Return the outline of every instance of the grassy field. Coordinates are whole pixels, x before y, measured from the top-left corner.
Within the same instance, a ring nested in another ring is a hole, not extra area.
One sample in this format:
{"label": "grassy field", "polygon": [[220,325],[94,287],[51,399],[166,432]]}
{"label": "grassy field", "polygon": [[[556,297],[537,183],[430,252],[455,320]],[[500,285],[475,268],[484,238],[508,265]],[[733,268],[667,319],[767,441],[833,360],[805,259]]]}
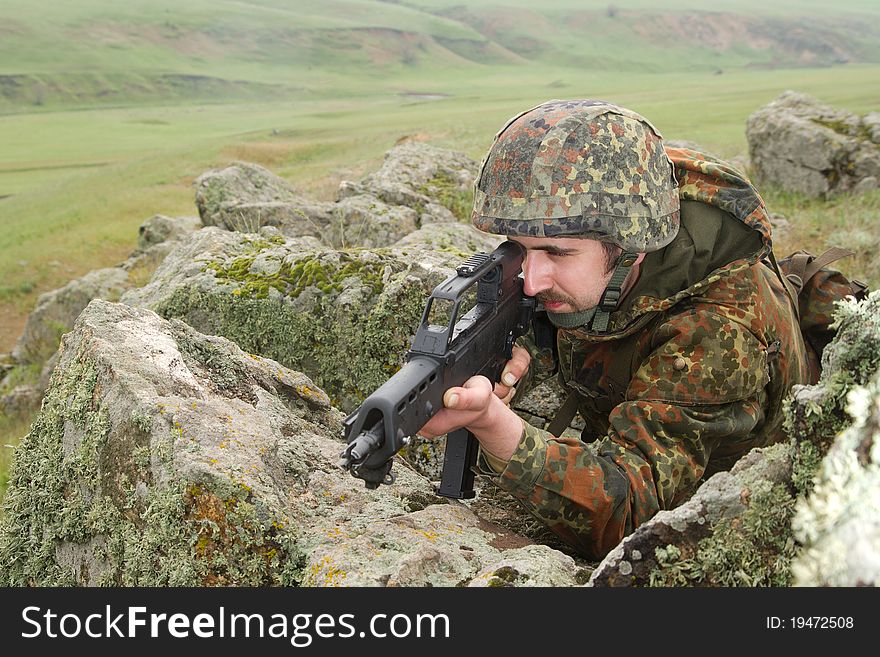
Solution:
{"label": "grassy field", "polygon": [[420,101],[394,94],[280,102],[115,108],[0,115],[0,196],[8,197],[0,201],[0,310],[5,319],[0,327],[0,352],[10,349],[37,294],[97,267],[117,265],[135,245],[138,224],[153,214],[195,214],[191,181],[205,170],[240,158],[265,165],[307,193],[330,199],[341,178],[357,178],[380,163],[382,154],[404,135],[419,134],[437,144],[462,150],[478,159],[505,118],[530,105],[554,97],[600,97],[620,103],[646,114],[668,138],[690,139],[729,158],[747,153],[743,126],[749,114],[788,87],[810,93],[829,103],[863,113],[879,105],[880,65],[852,65],[844,67],[779,71],[736,71],[723,75],[681,73],[625,75],[556,69],[551,87],[540,69],[502,71],[485,80],[475,77],[437,82],[422,90],[448,93],[442,100]]}
{"label": "grassy field", "polygon": [[[691,15],[706,3],[682,0],[664,4],[663,15],[647,0],[609,3],[548,0],[539,11],[523,0],[480,0],[466,4],[443,0],[305,2],[278,0],[111,3],[107,0],[86,0],[50,5],[44,0],[0,0],[0,353],[10,351],[38,295],[96,268],[117,265],[135,248],[138,225],[153,214],[195,215],[192,181],[204,171],[239,159],[263,164],[315,198],[332,199],[341,179],[357,179],[379,166],[383,153],[402,137],[412,134],[479,159],[506,118],[548,98],[585,97],[609,99],[645,114],[668,138],[692,140],[725,157],[746,156],[746,117],[788,88],[808,93],[832,105],[863,113],[880,109],[880,38],[875,38],[880,8],[866,0],[848,0],[833,6],[817,2],[713,2],[712,15],[690,39]],[[837,243],[859,249],[859,258],[840,267],[880,285],[880,269],[872,256],[878,245],[878,193],[819,202],[763,188],[771,209],[787,216],[793,227],[779,238],[780,254],[802,247],[818,250]],[[764,48],[760,39],[735,38],[759,30],[779,30],[779,25],[797,26],[808,45],[784,40]],[[0,418],[0,445],[14,444],[27,427],[27,419]],[[0,494],[9,452],[0,447]]]}

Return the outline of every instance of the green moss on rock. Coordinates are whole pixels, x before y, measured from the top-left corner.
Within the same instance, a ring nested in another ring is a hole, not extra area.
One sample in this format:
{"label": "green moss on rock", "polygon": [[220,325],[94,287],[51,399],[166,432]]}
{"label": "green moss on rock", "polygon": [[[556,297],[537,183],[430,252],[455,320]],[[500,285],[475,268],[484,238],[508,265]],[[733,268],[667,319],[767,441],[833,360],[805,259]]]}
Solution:
{"label": "green moss on rock", "polygon": [[[7,586],[67,586],[79,584],[122,586],[295,585],[301,580],[303,560],[293,531],[256,504],[247,486],[205,474],[197,484],[175,478],[170,461],[178,435],[163,432],[168,423],[157,410],[140,409],[120,424],[111,423],[111,409],[102,398],[102,366],[83,349],[65,361],[63,369],[54,378],[39,417],[15,453],[0,532],[0,583]],[[165,469],[161,484],[153,479],[154,468]]]}
{"label": "green moss on rock", "polygon": [[[4,503],[5,516],[0,533],[0,575],[5,586],[75,584],[74,574],[60,568],[54,559],[58,542],[83,542],[88,536],[87,524],[91,505],[90,493],[98,484],[96,450],[105,442],[109,428],[106,412],[93,407],[92,399],[97,379],[96,364],[83,357],[73,362],[64,379],[56,383],[54,393],[45,400],[43,410],[16,451],[10,474],[10,484]],[[39,489],[27,485],[27,481],[41,481]],[[81,480],[85,486],[74,485]]]}
{"label": "green moss on rock", "polygon": [[[797,494],[789,486],[760,480],[747,491],[747,508],[741,516],[730,519],[725,518],[715,523],[712,534],[698,541],[695,551],[673,544],[654,549],[658,566],[649,575],[649,585],[655,586],[788,586],[791,581],[791,561],[795,554],[795,543],[792,537],[791,525]],[[767,458],[791,458],[786,454],[792,447],[788,444],[779,444],[765,450],[772,452]]]}
{"label": "green moss on rock", "polygon": [[269,298],[270,288],[289,298],[298,298],[308,287],[315,287],[327,295],[342,292],[344,280],[356,276],[366,283],[375,295],[382,290],[382,278],[386,265],[385,261],[365,261],[341,250],[332,257],[320,253],[304,255],[295,260],[283,262],[277,272],[270,274],[251,271],[257,256],[250,254],[240,255],[225,263],[209,263],[205,269],[213,271],[219,282],[237,284],[233,295],[261,299]]}
{"label": "green moss on rock", "polygon": [[416,278],[403,279],[409,263],[385,250],[365,251],[351,250],[286,255],[278,272],[270,276],[250,271],[257,254],[241,253],[225,262],[207,264],[206,271],[212,272],[221,286],[211,291],[195,286],[181,286],[155,309],[166,318],[179,318],[203,332],[224,335],[249,352],[263,355],[308,375],[331,396],[334,405],[349,411],[399,368],[420,319],[429,287]]}
{"label": "green moss on rock", "polygon": [[448,173],[441,170],[423,185],[417,188],[418,192],[430,198],[435,199],[437,203],[450,210],[460,221],[469,222],[473,206],[473,188],[462,189],[461,183]]}
{"label": "green moss on rock", "polygon": [[848,122],[841,118],[833,119],[828,119],[816,117],[809,119],[814,123],[829,129],[838,134],[841,135],[855,138],[863,142],[871,143],[871,134],[870,127],[864,123],[860,121],[856,123]]}

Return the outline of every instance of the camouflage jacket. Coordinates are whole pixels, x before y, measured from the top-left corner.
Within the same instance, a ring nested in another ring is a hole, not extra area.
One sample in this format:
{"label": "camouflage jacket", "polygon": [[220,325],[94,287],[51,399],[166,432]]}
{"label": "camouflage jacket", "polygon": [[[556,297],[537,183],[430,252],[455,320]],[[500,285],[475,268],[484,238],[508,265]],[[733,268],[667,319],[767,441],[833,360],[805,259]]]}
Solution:
{"label": "camouflage jacket", "polygon": [[646,255],[638,280],[612,316],[609,332],[599,335],[580,330],[558,330],[556,356],[527,345],[533,353],[529,378],[535,381],[555,371],[565,389],[579,394],[579,411],[587,425],[580,439],[559,438],[527,423],[517,449],[499,476],[499,484],[583,555],[599,559],[657,511],[674,507],[689,497],[704,477],[728,467],[753,447],[767,445],[782,438],[782,402],[791,385],[809,380],[804,342],[790,301],[773,267],[764,262],[771,250],[770,223],[763,201],[743,175],[722,163],[685,149],[668,149],[679,184],[682,226],[676,239],[662,250]]}

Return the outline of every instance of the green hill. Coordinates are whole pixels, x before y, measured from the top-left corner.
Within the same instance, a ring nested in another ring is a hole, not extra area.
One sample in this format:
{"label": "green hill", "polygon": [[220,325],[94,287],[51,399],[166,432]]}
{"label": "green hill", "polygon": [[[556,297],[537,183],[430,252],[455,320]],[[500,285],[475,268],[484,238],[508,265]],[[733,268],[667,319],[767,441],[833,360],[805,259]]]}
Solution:
{"label": "green hill", "polygon": [[868,2],[853,0],[835,3],[833,11],[817,2],[725,2],[713,3],[679,0],[671,3],[627,2],[552,2],[424,0],[401,2],[374,0],[190,0],[184,4],[167,0],[82,0],[56,4],[43,0],[1,0],[0,13],[0,112],[40,108],[135,105],[147,102],[193,102],[318,97],[395,91],[400,84],[436,80],[432,87],[439,88],[453,74],[462,80],[483,78],[492,67],[555,67],[624,72],[718,71],[880,62],[880,10]]}
{"label": "green hill", "polygon": [[552,97],[599,97],[631,107],[652,119],[668,138],[694,139],[726,157],[745,153],[744,124],[747,115],[789,87],[857,112],[876,110],[880,75],[880,7],[872,0],[843,0],[832,5],[814,0],[669,1],[509,0],[187,0],[74,0],[62,3],[45,0],[0,0],[0,352],[9,350],[38,294],[92,269],[117,264],[133,247],[138,224],[153,213],[194,214],[191,181],[205,170],[239,158],[261,163],[318,197],[331,199],[340,180],[356,178],[377,166],[385,150],[409,134],[480,157],[500,124],[514,113]]}

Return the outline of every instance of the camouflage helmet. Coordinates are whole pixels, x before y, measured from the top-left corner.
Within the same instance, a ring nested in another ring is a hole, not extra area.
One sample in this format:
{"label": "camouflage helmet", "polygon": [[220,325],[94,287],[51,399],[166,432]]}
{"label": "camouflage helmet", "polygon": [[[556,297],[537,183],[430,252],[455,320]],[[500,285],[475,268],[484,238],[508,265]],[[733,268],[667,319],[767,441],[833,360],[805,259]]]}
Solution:
{"label": "camouflage helmet", "polygon": [[482,231],[511,236],[554,237],[578,237],[614,243],[629,252],[647,252],[660,249],[672,241],[679,229],[679,198],[672,165],[663,148],[659,132],[644,118],[634,112],[603,101],[589,100],[551,100],[514,117],[497,135],[481,166],[476,182],[473,224]]}

